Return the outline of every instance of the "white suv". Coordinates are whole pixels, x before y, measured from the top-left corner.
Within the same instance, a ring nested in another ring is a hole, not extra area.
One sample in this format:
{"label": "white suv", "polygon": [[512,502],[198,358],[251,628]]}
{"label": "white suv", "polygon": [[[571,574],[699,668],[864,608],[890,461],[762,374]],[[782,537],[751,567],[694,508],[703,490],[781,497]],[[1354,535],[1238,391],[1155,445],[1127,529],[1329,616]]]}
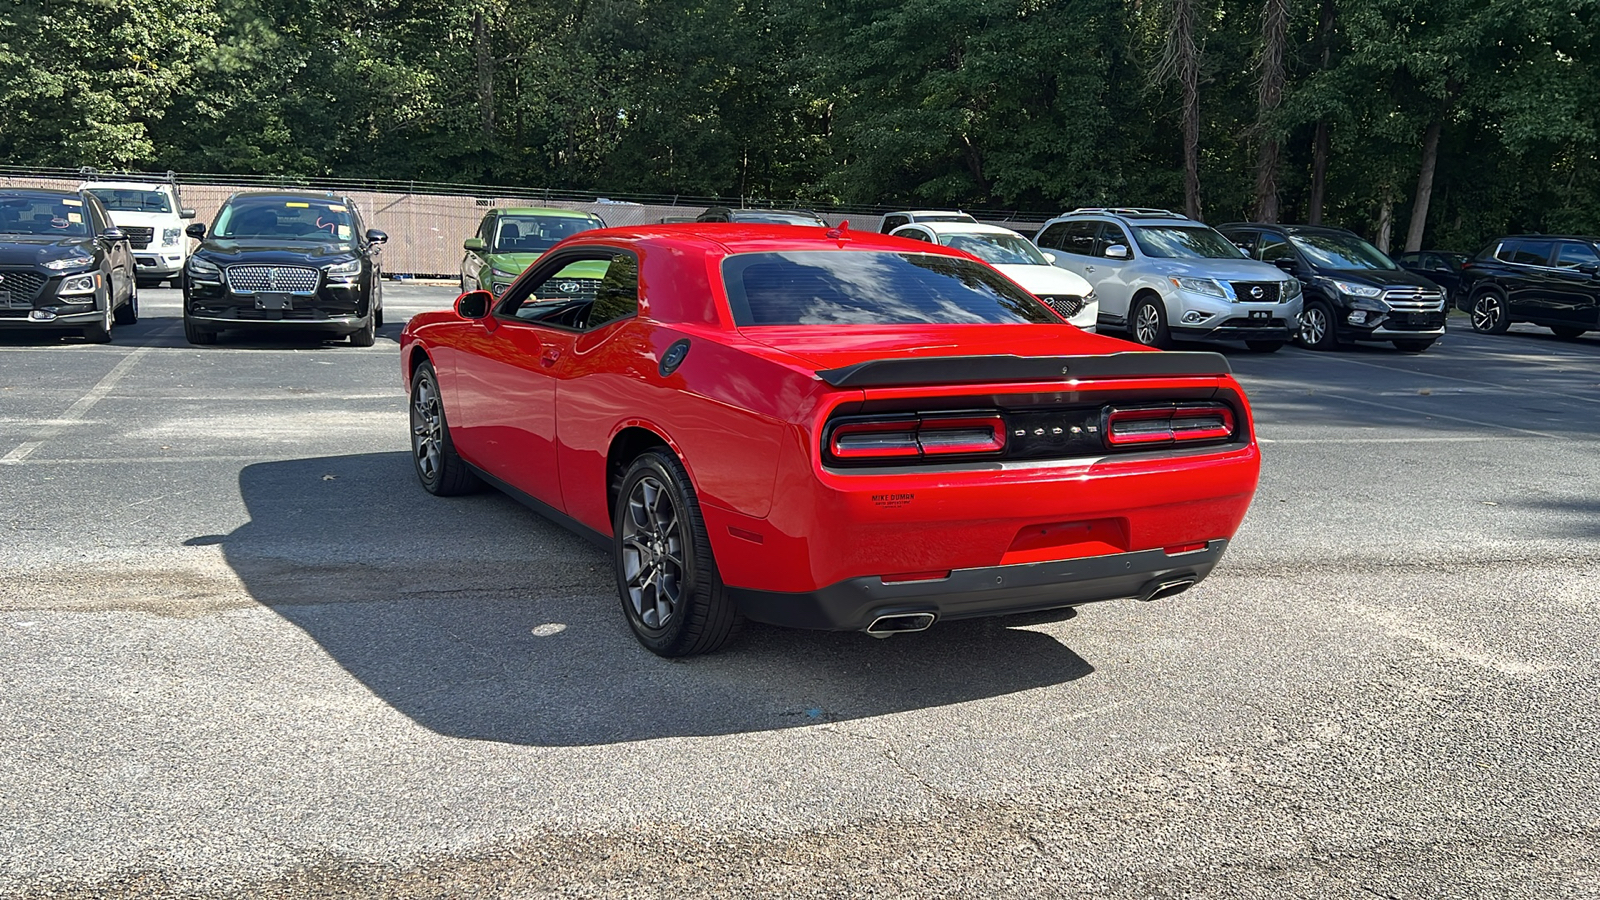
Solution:
{"label": "white suv", "polygon": [[189,241],[184,232],[186,220],[195,218],[195,210],[182,207],[175,183],[171,181],[95,181],[84,182],[79,189],[92,193],[108,211],[112,221],[129,239],[133,249],[136,277],[140,286],[151,286],[168,279],[177,287],[189,250]]}
{"label": "white suv", "polygon": [[1221,234],[1202,223],[1165,210],[1134,208],[1082,208],[1046,222],[1033,241],[1056,265],[1083,276],[1094,289],[1099,303],[1099,326],[1128,331],[1136,342],[1155,347],[1168,347],[1173,339],[1207,341],[1241,341],[1257,352],[1276,352],[1298,331],[1303,300],[1300,281],[1273,265],[1252,260]]}

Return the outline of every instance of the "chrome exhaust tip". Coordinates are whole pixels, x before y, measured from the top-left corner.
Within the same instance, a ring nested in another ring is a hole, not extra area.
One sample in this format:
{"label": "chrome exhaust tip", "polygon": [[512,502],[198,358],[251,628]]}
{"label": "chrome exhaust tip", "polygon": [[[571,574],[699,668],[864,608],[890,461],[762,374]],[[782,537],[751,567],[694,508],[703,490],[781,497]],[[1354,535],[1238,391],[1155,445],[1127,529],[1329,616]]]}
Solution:
{"label": "chrome exhaust tip", "polygon": [[918,632],[928,629],[936,621],[936,614],[929,612],[883,614],[875,618],[864,631],[875,637],[886,637],[894,634]]}
{"label": "chrome exhaust tip", "polygon": [[1181,576],[1153,582],[1148,585],[1141,593],[1138,599],[1146,602],[1176,595],[1183,592],[1194,585],[1198,579],[1193,576]]}

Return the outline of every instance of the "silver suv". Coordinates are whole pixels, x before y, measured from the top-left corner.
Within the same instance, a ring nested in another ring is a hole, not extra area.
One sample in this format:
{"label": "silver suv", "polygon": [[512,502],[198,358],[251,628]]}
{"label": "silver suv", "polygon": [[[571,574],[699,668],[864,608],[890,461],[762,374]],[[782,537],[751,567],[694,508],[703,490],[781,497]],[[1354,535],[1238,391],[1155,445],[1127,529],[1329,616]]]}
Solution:
{"label": "silver suv", "polygon": [[1056,265],[1085,277],[1099,298],[1099,329],[1126,329],[1142,345],[1165,348],[1175,339],[1206,341],[1243,341],[1252,351],[1275,352],[1298,331],[1303,293],[1299,281],[1273,265],[1249,259],[1233,243],[1205,224],[1165,210],[1136,208],[1082,208],[1046,222],[1033,241]]}

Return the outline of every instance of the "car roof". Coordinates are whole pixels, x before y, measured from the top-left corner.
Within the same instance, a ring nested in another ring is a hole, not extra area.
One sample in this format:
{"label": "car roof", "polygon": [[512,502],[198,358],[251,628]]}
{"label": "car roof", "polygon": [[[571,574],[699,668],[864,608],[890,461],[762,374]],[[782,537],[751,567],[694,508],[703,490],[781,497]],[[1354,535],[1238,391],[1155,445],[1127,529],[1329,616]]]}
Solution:
{"label": "car roof", "polygon": [[1018,233],[1011,229],[983,223],[969,222],[915,222],[895,228],[895,232],[913,227],[925,229],[937,234],[965,233],[1004,234],[1022,237]]}
{"label": "car roof", "polygon": [[173,183],[162,181],[112,181],[93,180],[84,182],[79,188],[83,190],[100,189],[143,190],[161,190],[174,187]]}
{"label": "car roof", "polygon": [[568,238],[562,244],[619,241],[644,244],[668,244],[681,247],[696,246],[707,252],[726,254],[816,249],[873,250],[930,253],[967,259],[966,254],[942,246],[869,231],[838,227],[823,229],[813,226],[728,222],[694,222],[613,227],[588,231]]}
{"label": "car roof", "polygon": [[556,208],[517,206],[519,207],[497,207],[485,214],[536,215],[541,215],[589,219],[599,219],[598,215],[586,211]]}
{"label": "car roof", "polygon": [[924,216],[947,215],[971,215],[960,210],[939,210],[923,209],[921,210],[899,210],[893,211],[883,214],[883,218],[893,215]]}
{"label": "car roof", "polygon": [[278,197],[297,200],[309,200],[334,201],[348,205],[354,205],[349,198],[332,192],[308,190],[301,191],[287,190],[261,190],[257,191],[244,191],[236,192],[228,198],[228,202],[238,199],[266,199]]}
{"label": "car roof", "polygon": [[1540,239],[1555,240],[1568,240],[1593,243],[1600,242],[1600,237],[1592,236],[1557,234],[1535,234],[1506,235],[1494,239],[1495,241]]}
{"label": "car roof", "polygon": [[1115,217],[1129,220],[1144,219],[1176,220],[1202,224],[1179,213],[1160,208],[1126,207],[1082,207],[1063,214],[1056,219],[1065,219],[1081,216],[1092,216]]}
{"label": "car roof", "polygon": [[1283,223],[1235,222],[1216,226],[1218,229],[1227,228],[1256,228],[1281,230],[1289,233],[1302,234],[1357,235],[1348,229],[1330,226]]}
{"label": "car roof", "polygon": [[2,188],[0,192],[0,197],[14,197],[34,199],[61,198],[78,198],[81,192],[77,190],[67,190],[36,188]]}

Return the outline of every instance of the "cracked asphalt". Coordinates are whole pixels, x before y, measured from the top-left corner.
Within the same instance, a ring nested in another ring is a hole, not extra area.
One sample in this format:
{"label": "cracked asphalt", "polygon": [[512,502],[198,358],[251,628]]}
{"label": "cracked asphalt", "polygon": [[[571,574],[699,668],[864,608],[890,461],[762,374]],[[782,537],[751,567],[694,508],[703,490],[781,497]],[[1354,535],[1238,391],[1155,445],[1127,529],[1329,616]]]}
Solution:
{"label": "cracked asphalt", "polygon": [[193,348],[183,341],[175,291],[145,290],[143,319],[107,346],[0,335],[0,898],[1315,897],[1600,898],[1600,336],[1565,343],[1524,325],[1501,338],[1474,336],[1457,315],[1442,342],[1420,356],[1376,348],[1229,356],[1254,405],[1266,460],[1257,500],[1221,567],[1201,587],[1166,601],[1104,603],[1061,615],[947,624],[887,641],[755,627],[718,656],[665,662],[637,647],[619,614],[606,555],[499,494],[433,499],[412,477],[395,339],[405,316],[450,303],[451,289],[392,284],[377,347],[264,337]]}

